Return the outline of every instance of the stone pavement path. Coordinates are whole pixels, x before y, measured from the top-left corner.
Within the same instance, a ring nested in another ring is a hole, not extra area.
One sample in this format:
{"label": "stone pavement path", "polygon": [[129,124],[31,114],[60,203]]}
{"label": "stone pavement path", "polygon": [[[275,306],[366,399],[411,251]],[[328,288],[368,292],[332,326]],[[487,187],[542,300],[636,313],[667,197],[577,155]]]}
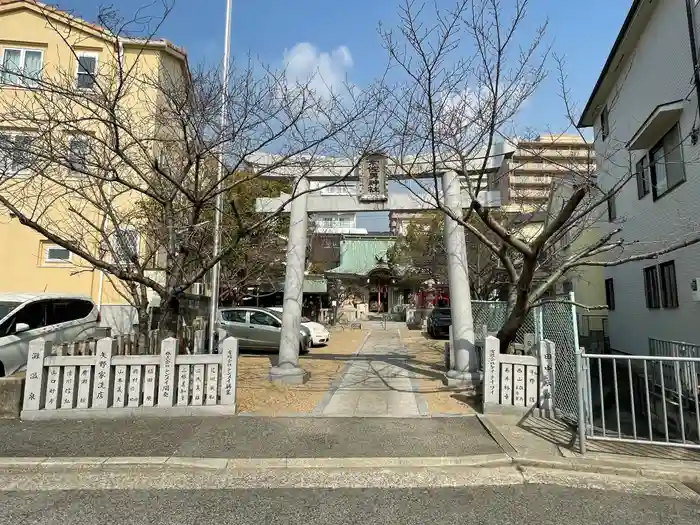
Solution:
{"label": "stone pavement path", "polygon": [[349,360],[339,383],[333,385],[327,395],[314,410],[314,414],[325,417],[418,417],[427,415],[427,408],[420,394],[416,392],[411,379],[412,373],[405,367],[400,366],[409,359],[405,347],[401,342],[398,329],[399,323],[389,323],[386,328],[377,323],[358,355]]}

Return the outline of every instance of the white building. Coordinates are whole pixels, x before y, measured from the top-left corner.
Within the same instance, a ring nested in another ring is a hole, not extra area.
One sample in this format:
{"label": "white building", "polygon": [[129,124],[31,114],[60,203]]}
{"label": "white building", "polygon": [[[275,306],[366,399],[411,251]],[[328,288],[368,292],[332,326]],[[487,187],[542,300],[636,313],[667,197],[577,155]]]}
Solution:
{"label": "white building", "polygon": [[[314,226],[315,233],[332,234],[367,234],[367,228],[357,228],[357,213],[319,213],[311,216]],[[320,188],[318,192],[321,195],[333,196],[342,195],[357,195],[358,185],[357,181],[345,181],[334,183],[324,181],[314,180],[310,182],[311,189],[316,189]]]}
{"label": "white building", "polygon": [[[636,254],[653,252],[683,241],[700,232],[700,174],[698,138],[698,99],[697,54],[693,48],[697,43],[697,1],[688,3],[684,0],[635,0],[617,38],[579,122],[580,127],[593,127],[595,132],[595,149],[600,183],[608,190],[625,177],[631,178],[608,204],[609,228],[622,228],[619,236],[632,246],[614,255],[619,261]],[[700,244],[652,258],[605,268],[605,285],[608,298],[610,343],[613,350],[627,353],[644,354],[649,352],[649,337],[700,344],[700,303],[693,299],[692,282],[700,276]]]}

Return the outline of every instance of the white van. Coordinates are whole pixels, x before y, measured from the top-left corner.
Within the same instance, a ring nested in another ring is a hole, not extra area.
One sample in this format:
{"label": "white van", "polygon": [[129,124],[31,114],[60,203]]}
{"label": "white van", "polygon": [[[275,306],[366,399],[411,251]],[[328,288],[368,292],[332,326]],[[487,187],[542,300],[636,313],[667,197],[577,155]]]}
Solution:
{"label": "white van", "polygon": [[21,294],[6,294],[0,294],[0,376],[10,375],[26,366],[30,341],[40,337],[55,344],[87,339],[94,336],[99,322],[99,312],[90,297],[51,293]]}

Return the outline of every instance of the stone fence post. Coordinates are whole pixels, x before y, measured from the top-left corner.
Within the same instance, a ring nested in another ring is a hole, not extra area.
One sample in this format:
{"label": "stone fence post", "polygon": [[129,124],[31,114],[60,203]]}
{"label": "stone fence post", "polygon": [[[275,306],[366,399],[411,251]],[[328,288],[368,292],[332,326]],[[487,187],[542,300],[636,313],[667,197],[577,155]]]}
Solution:
{"label": "stone fence post", "polygon": [[483,402],[485,406],[488,404],[500,404],[500,364],[499,360],[500,354],[500,341],[495,337],[486,335],[484,343],[484,349],[482,358],[483,366]]}
{"label": "stone fence post", "polygon": [[221,383],[222,387],[221,392],[221,404],[235,406],[236,398],[237,363],[238,355],[238,340],[232,337],[228,337],[223,341],[222,350],[222,372]]}
{"label": "stone fence post", "polygon": [[161,344],[161,358],[159,374],[159,384],[158,407],[172,407],[174,402],[175,382],[175,357],[177,354],[178,343],[177,339],[171,337],[163,340]]}
{"label": "stone fence post", "polygon": [[44,360],[51,347],[51,343],[42,338],[38,338],[29,342],[28,358],[26,370],[25,389],[24,395],[23,410],[38,410],[43,408],[46,390],[46,380],[44,372]]}
{"label": "stone fence post", "polygon": [[555,346],[551,341],[543,341],[535,345],[536,355],[500,354],[500,341],[491,335],[485,338],[483,361],[483,412],[494,412],[524,414],[538,408],[540,415],[555,416],[554,396],[555,380]]}
{"label": "stone fence post", "polygon": [[540,409],[552,412],[551,411],[555,410],[554,399],[555,377],[555,345],[552,341],[546,340],[542,340],[539,345],[540,375]]}

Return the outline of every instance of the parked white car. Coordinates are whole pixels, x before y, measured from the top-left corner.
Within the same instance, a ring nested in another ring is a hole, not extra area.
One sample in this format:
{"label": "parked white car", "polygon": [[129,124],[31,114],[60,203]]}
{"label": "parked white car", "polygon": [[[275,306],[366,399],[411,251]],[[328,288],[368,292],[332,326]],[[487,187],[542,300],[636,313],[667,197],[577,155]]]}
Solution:
{"label": "parked white car", "polygon": [[[313,346],[317,346],[326,344],[329,342],[330,336],[329,332],[322,324],[312,321],[305,317],[301,317],[301,325],[307,327],[311,334],[311,341]],[[281,313],[284,309],[281,307],[270,307],[269,310],[277,311]]]}
{"label": "parked white car", "polygon": [[99,323],[99,312],[90,297],[50,293],[20,294],[0,293],[0,376],[10,375],[23,368],[27,362],[30,341],[40,337],[55,344],[87,339],[94,336]]}

